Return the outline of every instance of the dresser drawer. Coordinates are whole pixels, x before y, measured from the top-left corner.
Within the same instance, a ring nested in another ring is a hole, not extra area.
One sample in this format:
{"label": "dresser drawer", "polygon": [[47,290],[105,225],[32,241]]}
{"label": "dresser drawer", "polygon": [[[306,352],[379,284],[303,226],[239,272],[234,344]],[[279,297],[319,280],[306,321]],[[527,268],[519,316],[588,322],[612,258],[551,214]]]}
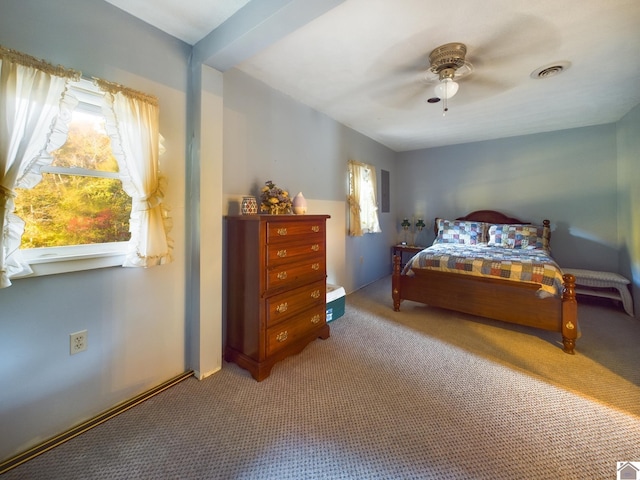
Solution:
{"label": "dresser drawer", "polygon": [[266,226],[266,235],[268,244],[274,243],[293,242],[300,240],[310,243],[315,243],[324,242],[325,238],[325,221],[301,221],[295,222],[274,220],[268,222]]}
{"label": "dresser drawer", "polygon": [[326,290],[326,285],[324,281],[320,281],[309,285],[277,295],[272,296],[266,300],[267,326],[270,327],[315,305],[326,304],[326,293],[323,295]]}
{"label": "dresser drawer", "polygon": [[290,244],[284,245],[280,244],[271,244],[267,246],[267,265],[271,266],[280,264],[294,260],[303,258],[310,255],[316,255],[320,254],[324,256],[325,252],[325,243],[323,238],[315,242],[306,242],[302,244]]}
{"label": "dresser drawer", "polygon": [[266,354],[270,355],[287,346],[294,343],[299,339],[314,329],[325,323],[326,319],[325,305],[323,303],[304,311],[293,317],[267,329],[266,336]]}
{"label": "dresser drawer", "polygon": [[267,270],[266,289],[269,290],[284,287],[289,287],[298,285],[302,282],[311,282],[314,280],[324,280],[326,277],[326,260],[324,255],[305,258],[303,261],[287,264],[278,265]]}

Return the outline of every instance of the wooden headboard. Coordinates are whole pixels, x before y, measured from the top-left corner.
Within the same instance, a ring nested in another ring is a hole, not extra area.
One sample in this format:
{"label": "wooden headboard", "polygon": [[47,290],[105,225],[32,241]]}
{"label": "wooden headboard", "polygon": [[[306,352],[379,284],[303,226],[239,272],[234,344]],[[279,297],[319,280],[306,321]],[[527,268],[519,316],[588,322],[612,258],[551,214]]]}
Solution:
{"label": "wooden headboard", "polygon": [[[470,213],[463,217],[459,217],[455,220],[464,220],[482,222],[492,224],[530,224],[530,222],[525,222],[513,217],[510,217],[500,212],[491,210],[479,210]],[[437,237],[438,232],[437,219],[442,217],[437,217],[434,222],[434,231]]]}
{"label": "wooden headboard", "polygon": [[490,210],[478,210],[470,213],[463,217],[457,218],[457,220],[467,220],[495,224],[530,224],[530,222],[525,222],[516,218],[507,216],[501,212]]}

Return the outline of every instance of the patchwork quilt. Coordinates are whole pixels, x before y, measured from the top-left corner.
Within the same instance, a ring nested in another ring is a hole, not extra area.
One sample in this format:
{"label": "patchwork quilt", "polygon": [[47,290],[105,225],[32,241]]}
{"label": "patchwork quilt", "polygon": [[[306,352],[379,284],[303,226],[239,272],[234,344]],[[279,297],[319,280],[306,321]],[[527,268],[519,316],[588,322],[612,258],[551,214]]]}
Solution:
{"label": "patchwork quilt", "polygon": [[492,246],[485,244],[470,245],[460,244],[443,243],[432,245],[416,255],[407,263],[402,273],[410,276],[414,275],[413,269],[432,269],[478,276],[493,277],[540,284],[541,288],[539,292],[540,296],[561,295],[563,286],[562,271],[546,250],[542,249],[516,249]]}

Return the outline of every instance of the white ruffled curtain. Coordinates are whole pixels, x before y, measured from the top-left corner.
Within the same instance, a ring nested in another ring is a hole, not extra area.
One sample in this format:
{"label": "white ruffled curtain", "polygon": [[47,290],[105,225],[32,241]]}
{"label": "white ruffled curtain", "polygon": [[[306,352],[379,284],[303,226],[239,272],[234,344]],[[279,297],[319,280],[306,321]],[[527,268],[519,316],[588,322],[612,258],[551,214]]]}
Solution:
{"label": "white ruffled curtain", "polygon": [[30,267],[22,260],[19,249],[25,222],[14,213],[15,187],[30,188],[41,181],[40,166],[50,164],[54,159],[48,154],[58,148],[66,141],[71,113],[77,102],[73,96],[67,94],[68,81],[79,79],[80,73],[49,64],[35,58],[0,46],[0,227],[0,289],[11,285],[10,277],[31,273]]}
{"label": "white ruffled curtain", "polygon": [[363,163],[352,161],[348,161],[349,179],[349,195],[348,199],[350,207],[349,224],[349,236],[361,236],[365,233],[376,233],[381,232],[378,216],[378,210],[376,196],[377,180],[375,167]]}
{"label": "white ruffled curtain", "polygon": [[159,133],[159,111],[157,98],[99,79],[94,79],[99,88],[105,93],[103,111],[106,121],[106,128],[111,141],[112,151],[118,162],[120,175],[125,192],[132,197],[132,209],[130,221],[130,230],[131,234],[130,247],[123,265],[127,267],[149,267],[171,262],[172,245],[167,234],[170,228],[168,210],[164,202],[163,186],[164,181],[159,174],[159,156],[161,152],[161,137]]}

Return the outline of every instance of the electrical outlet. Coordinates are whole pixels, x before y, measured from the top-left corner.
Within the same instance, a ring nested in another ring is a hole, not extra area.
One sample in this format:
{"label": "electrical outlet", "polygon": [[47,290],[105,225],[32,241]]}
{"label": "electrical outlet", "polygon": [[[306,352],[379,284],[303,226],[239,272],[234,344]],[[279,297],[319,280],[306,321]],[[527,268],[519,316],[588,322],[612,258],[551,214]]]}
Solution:
{"label": "electrical outlet", "polygon": [[70,354],[72,355],[86,350],[88,345],[87,342],[88,330],[83,330],[70,334]]}

